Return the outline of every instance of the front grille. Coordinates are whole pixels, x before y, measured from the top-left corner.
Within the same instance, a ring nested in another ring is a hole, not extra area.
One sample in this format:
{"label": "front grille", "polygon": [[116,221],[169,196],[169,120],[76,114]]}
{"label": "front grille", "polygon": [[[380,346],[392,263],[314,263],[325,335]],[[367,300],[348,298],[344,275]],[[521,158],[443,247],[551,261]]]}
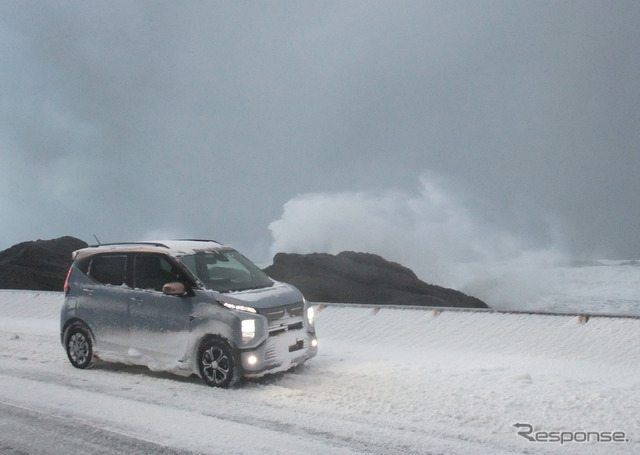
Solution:
{"label": "front grille", "polygon": [[300,339],[293,341],[287,346],[281,346],[278,348],[279,345],[277,340],[271,338],[268,343],[264,353],[264,360],[268,362],[272,361],[276,361],[278,358],[278,350],[280,349],[280,354],[284,356],[284,349],[290,353],[305,349],[309,346],[304,339]]}
{"label": "front grille", "polygon": [[269,336],[276,336],[289,331],[304,329],[303,319],[304,311],[304,302],[297,302],[292,304],[257,310],[263,315],[267,317],[268,321]]}
{"label": "front grille", "polygon": [[271,361],[276,359],[277,357],[276,345],[274,344],[270,344],[267,348],[265,352],[265,361]]}
{"label": "front grille", "polygon": [[270,325],[272,321],[277,321],[284,318],[291,317],[302,317],[304,310],[304,302],[298,302],[292,304],[274,307],[263,309],[257,310],[262,314],[267,317]]}
{"label": "front grille", "polygon": [[288,330],[301,330],[303,327],[303,322],[301,321],[296,323],[288,325]]}
{"label": "front grille", "polygon": [[296,323],[287,325],[275,326],[270,328],[269,335],[271,336],[275,336],[279,335],[288,331],[299,330],[303,329],[303,321],[302,323],[301,321]]}

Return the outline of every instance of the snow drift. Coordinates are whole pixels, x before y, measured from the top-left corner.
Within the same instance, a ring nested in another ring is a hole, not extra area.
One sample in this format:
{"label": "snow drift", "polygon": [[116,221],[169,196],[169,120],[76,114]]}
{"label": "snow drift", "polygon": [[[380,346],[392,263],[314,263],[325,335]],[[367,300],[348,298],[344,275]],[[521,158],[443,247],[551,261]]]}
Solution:
{"label": "snow drift", "polygon": [[[357,306],[323,306],[316,317],[321,352],[305,366],[291,372],[244,383],[234,390],[209,389],[198,381],[121,365],[100,366],[88,371],[75,370],[67,361],[59,341],[57,316],[62,302],[62,293],[4,291],[0,295],[0,403],[26,407],[44,415],[51,415],[169,447],[205,453],[308,453],[347,454],[463,453],[498,454],[541,453],[637,453],[640,448],[640,419],[636,413],[640,393],[640,344],[637,337],[640,320],[633,318],[562,316]],[[621,431],[627,443],[532,443],[516,433],[515,423],[531,424],[537,431]],[[89,432],[78,437],[92,437]]]}

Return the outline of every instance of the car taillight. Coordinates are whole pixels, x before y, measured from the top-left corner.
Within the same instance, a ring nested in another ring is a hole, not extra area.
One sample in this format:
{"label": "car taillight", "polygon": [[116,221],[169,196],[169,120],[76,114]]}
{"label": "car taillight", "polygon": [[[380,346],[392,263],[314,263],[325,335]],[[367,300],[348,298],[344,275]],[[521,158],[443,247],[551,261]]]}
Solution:
{"label": "car taillight", "polygon": [[68,281],[69,283],[69,277],[71,273],[72,268],[70,267],[65,280],[64,286],[64,290],[65,296],[69,291],[69,286]]}

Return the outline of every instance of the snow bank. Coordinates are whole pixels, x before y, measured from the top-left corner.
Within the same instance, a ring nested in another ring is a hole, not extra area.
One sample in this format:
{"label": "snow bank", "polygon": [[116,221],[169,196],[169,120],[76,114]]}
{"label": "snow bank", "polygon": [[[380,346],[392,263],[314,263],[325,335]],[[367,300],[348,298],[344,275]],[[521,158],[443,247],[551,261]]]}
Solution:
{"label": "snow bank", "polygon": [[0,317],[44,319],[55,319],[59,317],[64,297],[63,292],[42,291],[4,290],[0,290]]}
{"label": "snow bank", "polygon": [[[577,454],[640,453],[640,418],[636,410],[640,395],[640,343],[637,337],[640,319],[484,312],[322,305],[316,319],[320,345],[319,355],[300,368],[286,374],[246,381],[233,390],[208,389],[197,379],[152,372],[144,368],[105,364],[83,372],[70,366],[59,343],[57,320],[63,294],[1,291],[0,302],[0,402],[29,409],[166,446],[203,453],[275,453],[376,454],[437,453],[518,454],[522,453]],[[515,423],[530,425],[540,432],[624,432],[627,443],[534,443],[519,435]],[[90,438],[90,431],[80,436]]]}
{"label": "snow bank", "polygon": [[7,331],[21,331],[28,330],[28,333],[42,335],[57,334],[59,330],[59,318],[64,296],[62,292],[42,291],[0,290],[0,330]]}
{"label": "snow bank", "polygon": [[559,315],[520,313],[499,313],[488,311],[409,309],[358,306],[329,304],[321,307],[318,317],[318,329],[320,337],[353,342],[379,344],[382,339],[386,345],[395,349],[403,349],[408,346],[427,347],[432,350],[461,351],[486,354],[491,353],[521,357],[567,358],[605,364],[640,364],[640,346],[637,335],[640,331],[640,319],[594,316]]}
{"label": "snow bank", "polygon": [[[325,304],[319,306],[318,325],[320,340],[328,338],[350,343],[377,344],[383,339],[385,345],[400,349],[410,346],[425,346],[431,349],[460,350],[475,352],[578,359],[604,363],[640,363],[640,345],[637,341],[637,335],[640,331],[640,319],[591,316],[508,313],[421,308],[375,307],[355,305]],[[31,327],[31,332],[48,333],[58,330],[58,319],[64,296],[62,292],[0,290],[0,328],[10,331],[12,326]]]}

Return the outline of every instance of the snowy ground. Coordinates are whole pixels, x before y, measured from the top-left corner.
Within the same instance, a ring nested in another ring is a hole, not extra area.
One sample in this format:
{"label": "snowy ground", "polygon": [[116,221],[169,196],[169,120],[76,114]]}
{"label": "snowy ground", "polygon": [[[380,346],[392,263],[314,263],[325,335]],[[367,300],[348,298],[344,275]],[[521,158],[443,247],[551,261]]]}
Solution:
{"label": "snowy ground", "polygon": [[[304,366],[287,374],[242,383],[229,391],[205,387],[196,377],[186,379],[137,367],[105,364],[84,372],[71,367],[58,340],[58,316],[62,294],[0,290],[0,453],[52,454],[75,447],[78,453],[201,453],[350,454],[354,453],[399,454],[640,453],[640,341],[640,319],[592,317],[585,323],[577,317],[397,309],[326,306],[317,314],[320,354]],[[624,432],[625,443],[531,442],[517,434],[516,423],[533,425],[534,432],[564,432],[564,438],[581,437],[586,432]]]}

